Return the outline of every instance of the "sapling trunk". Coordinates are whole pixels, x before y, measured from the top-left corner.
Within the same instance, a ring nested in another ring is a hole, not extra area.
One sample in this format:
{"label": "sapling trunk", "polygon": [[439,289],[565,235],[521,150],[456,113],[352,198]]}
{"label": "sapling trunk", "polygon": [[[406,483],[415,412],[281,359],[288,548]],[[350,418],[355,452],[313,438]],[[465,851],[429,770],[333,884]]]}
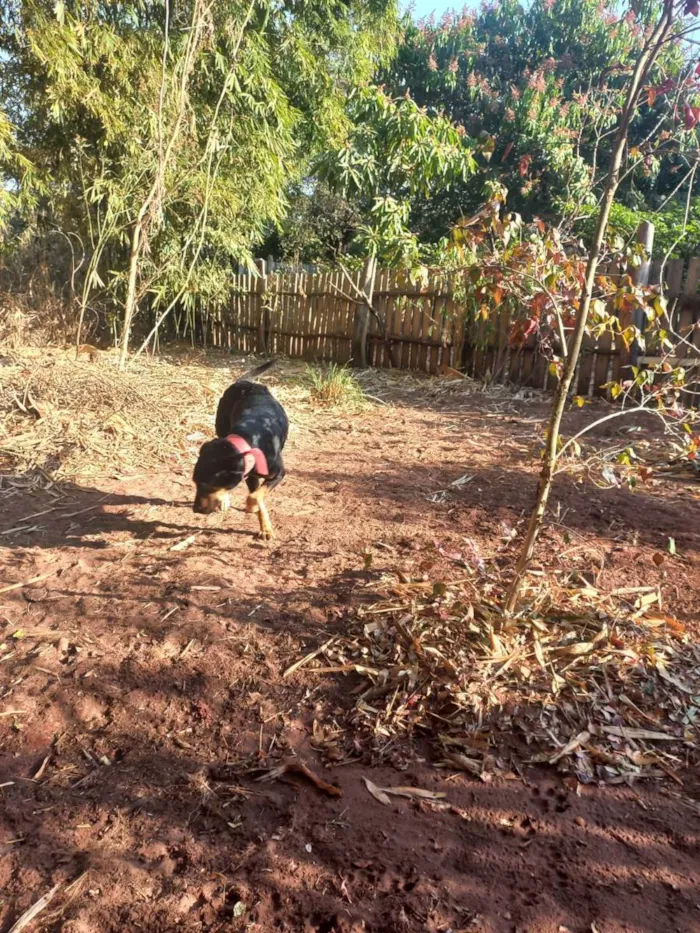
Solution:
{"label": "sapling trunk", "polygon": [[620,170],[627,141],[630,122],[636,107],[640,91],[673,27],[674,15],[674,0],[664,0],[663,11],[653,32],[645,44],[632,74],[614,143],[611,162],[607,177],[588,260],[573,332],[561,379],[554,398],[547,431],[544,461],[538,485],[536,500],[516,568],[514,578],[507,593],[503,608],[505,614],[512,614],[516,608],[526,573],[532,559],[538,538],[545,521],[546,512],[555,474],[561,423],[586,329],[597,269],[612,207],[619,182]]}
{"label": "sapling trunk", "polygon": [[141,243],[142,224],[143,220],[139,217],[134,227],[131,241],[129,262],[128,283],[123,322],[122,342],[119,367],[124,369],[128,353],[131,328],[135,310],[136,300],[136,291]]}

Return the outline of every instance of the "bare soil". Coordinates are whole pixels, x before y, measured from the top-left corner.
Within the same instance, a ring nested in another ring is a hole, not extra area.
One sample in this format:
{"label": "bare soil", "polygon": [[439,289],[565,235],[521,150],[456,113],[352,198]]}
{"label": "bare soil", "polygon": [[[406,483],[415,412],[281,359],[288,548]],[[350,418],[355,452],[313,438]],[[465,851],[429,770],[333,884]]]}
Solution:
{"label": "bare soil", "polygon": [[[238,509],[219,517],[192,514],[190,479],[179,453],[157,471],[103,474],[92,485],[4,482],[0,537],[0,930],[7,931],[21,914],[56,884],[62,885],[30,929],[70,933],[236,931],[556,933],[652,933],[700,931],[700,779],[690,770],[674,780],[615,787],[577,784],[553,768],[523,768],[520,779],[484,781],[435,769],[429,740],[365,745],[348,725],[354,675],[284,670],[340,631],[382,574],[398,571],[444,579],[455,572],[445,555],[468,538],[479,552],[508,566],[535,489],[544,401],[493,393],[436,392],[436,382],[399,381],[381,393],[384,401],[358,413],[318,410],[306,400],[288,406],[293,425],[286,457],[289,477],[268,499],[278,539],[269,547],[254,540],[256,518]],[[637,490],[599,488],[581,473],[558,478],[551,525],[540,545],[541,566],[551,574],[577,570],[600,589],[661,583],[666,608],[697,637],[700,626],[700,485],[690,476],[655,477]],[[294,754],[343,793],[332,797],[298,776],[260,784],[255,773]],[[428,801],[393,798],[387,807],[369,795],[363,777],[380,786],[407,785],[445,793],[452,809],[439,811]],[[341,755],[330,765],[313,747],[313,721],[338,732]],[[626,443],[614,421],[596,435],[600,445]],[[657,567],[653,555],[667,551],[672,536],[677,554]],[[285,373],[270,380],[284,401]],[[568,430],[590,413],[572,415]]]}

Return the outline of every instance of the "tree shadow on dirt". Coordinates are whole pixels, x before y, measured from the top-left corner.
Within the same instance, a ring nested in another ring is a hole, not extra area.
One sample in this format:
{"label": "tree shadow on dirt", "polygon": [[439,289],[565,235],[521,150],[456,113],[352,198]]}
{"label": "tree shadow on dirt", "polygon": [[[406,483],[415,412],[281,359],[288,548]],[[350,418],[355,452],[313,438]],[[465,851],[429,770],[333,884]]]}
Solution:
{"label": "tree shadow on dirt", "polygon": [[[0,546],[53,548],[60,547],[99,549],[109,545],[98,537],[126,535],[136,540],[157,539],[176,541],[186,534],[229,535],[246,534],[248,530],[221,523],[220,527],[206,526],[191,511],[192,497],[184,494],[182,489],[176,489],[173,499],[168,500],[156,495],[123,494],[71,483],[62,483],[60,498],[54,499],[42,492],[20,493],[4,499]],[[171,522],[154,514],[155,510],[172,509],[184,510],[182,521]],[[140,517],[149,508],[154,518]],[[241,507],[232,511],[245,513]]]}
{"label": "tree shadow on dirt", "polygon": [[[375,510],[379,507],[388,518],[394,513],[399,519],[408,511],[429,510],[446,519],[446,527],[459,528],[461,518],[473,521],[499,522],[511,527],[529,513],[534,504],[537,485],[537,473],[508,465],[486,469],[468,465],[438,469],[430,464],[413,464],[403,467],[384,462],[371,475],[353,476],[328,470],[296,470],[297,478],[321,484],[340,483],[345,496],[352,495],[358,503],[358,510]],[[700,517],[700,501],[687,494],[681,501],[641,488],[633,491],[625,487],[602,489],[563,472],[556,478],[550,500],[551,520],[559,526],[584,534],[591,533],[615,541],[634,539],[638,543],[664,548],[671,536],[681,548],[700,550],[700,535],[696,530]],[[675,491],[692,493],[698,484],[690,479],[667,484]]]}
{"label": "tree shadow on dirt", "polygon": [[[555,772],[532,772],[525,783],[496,780],[492,785],[440,773],[422,761],[426,751],[417,743],[405,754],[405,772],[374,766],[370,753],[349,736],[348,762],[327,770],[311,743],[313,720],[340,730],[344,711],[355,702],[353,680],[305,672],[285,677],[288,666],[344,628],[347,611],[372,598],[366,587],[374,571],[342,569],[286,584],[287,560],[325,552],[280,526],[281,541],[272,547],[231,550],[231,535],[252,537],[256,522],[203,526],[189,511],[189,498],[174,490],[173,499],[66,485],[61,499],[21,493],[7,499],[2,528],[40,526],[0,537],[13,567],[7,584],[28,579],[27,561],[48,558],[38,571],[50,573],[53,551],[70,553],[63,573],[3,597],[3,656],[2,711],[22,711],[0,718],[0,781],[2,836],[0,930],[7,931],[20,913],[59,880],[66,885],[44,915],[43,928],[66,933],[246,929],[318,933],[373,931],[481,930],[485,933],[554,933],[558,930],[651,933],[666,929],[695,930],[699,898],[700,821],[680,790],[634,788],[573,791]],[[355,475],[329,469],[296,469],[296,481],[317,487],[343,485],[360,523],[365,510],[390,518],[389,546],[395,548],[406,512],[432,510],[446,530],[468,535],[477,520],[496,534],[500,522],[513,526],[529,506],[535,485],[534,473],[508,466],[489,470],[387,462]],[[562,501],[561,523],[584,534],[591,528],[613,540],[630,533],[657,547],[677,510],[661,497],[579,488],[564,475],[553,497]],[[304,783],[256,784],[255,769],[293,753],[343,789],[343,798],[328,798]],[[454,811],[402,800],[385,807],[366,790],[363,775],[380,785],[412,785],[445,792]],[[226,571],[234,564],[250,576],[231,584]],[[697,539],[675,533],[680,547],[697,548]],[[193,545],[171,551],[195,534]],[[88,872],[72,892],[66,886]]]}
{"label": "tree shadow on dirt", "polygon": [[[104,547],[99,535],[128,535],[136,539],[156,538],[166,540],[189,534],[202,534],[214,539],[234,535],[255,536],[256,522],[238,504],[224,517],[204,522],[190,512],[191,501],[181,488],[170,501],[157,496],[109,493],[82,485],[63,484],[64,499],[52,507],[48,497],[16,495],[4,501],[0,547]],[[314,487],[340,487],[357,502],[356,515],[372,512],[386,519],[430,510],[453,521],[463,514],[473,517],[480,511],[491,520],[513,523],[532,507],[537,483],[536,472],[506,465],[502,467],[436,466],[430,463],[398,465],[385,461],[374,464],[371,471],[361,469],[354,475],[326,468],[296,468],[290,480]],[[685,494],[681,505],[679,501],[643,487],[633,491],[625,487],[602,489],[563,472],[556,478],[550,503],[556,523],[582,533],[590,532],[613,539],[632,534],[638,542],[664,547],[670,535],[683,547],[698,549],[700,536],[695,529],[700,512],[700,501],[691,496],[697,485],[691,478],[664,482],[665,489]],[[147,509],[178,509],[177,521],[154,515],[149,519],[141,515]],[[325,509],[333,510],[333,492],[318,497]],[[50,525],[46,524],[45,510],[51,513]],[[279,534],[284,542],[284,527]]]}
{"label": "tree shadow on dirt", "polygon": [[[556,774],[532,774],[526,783],[500,782],[487,785],[458,776],[448,781],[416,758],[402,774],[361,760],[325,771],[308,742],[320,695],[337,693],[335,683],[326,677],[308,700],[309,683],[289,684],[271,675],[265,657],[274,647],[264,631],[257,636],[242,615],[228,614],[232,630],[246,625],[253,651],[224,664],[201,653],[152,655],[167,634],[153,629],[121,658],[76,656],[59,678],[46,679],[19,659],[10,664],[13,679],[24,678],[24,706],[37,705],[20,733],[5,740],[0,766],[3,800],[5,931],[22,910],[59,880],[66,886],[86,872],[73,901],[67,893],[46,914],[44,930],[220,930],[239,919],[262,929],[333,931],[363,929],[370,931],[464,929],[542,933],[565,926],[573,931],[634,929],[640,933],[694,929],[699,879],[697,857],[700,822],[673,794],[628,790],[570,791]],[[342,788],[344,797],[334,800],[297,781],[259,784],[253,778],[271,755],[297,753],[319,773]],[[401,800],[386,808],[368,794],[362,775],[381,785],[412,785],[446,792],[453,811]],[[84,619],[85,628],[98,630],[102,620]]]}

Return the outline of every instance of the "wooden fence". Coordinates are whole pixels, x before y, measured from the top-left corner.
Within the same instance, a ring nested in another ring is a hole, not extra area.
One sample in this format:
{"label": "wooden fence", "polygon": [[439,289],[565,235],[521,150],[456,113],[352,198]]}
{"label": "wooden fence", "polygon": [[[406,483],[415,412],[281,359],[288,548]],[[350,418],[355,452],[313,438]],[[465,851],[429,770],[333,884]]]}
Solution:
{"label": "wooden fence", "polygon": [[[280,354],[308,360],[346,363],[364,352],[367,364],[438,374],[447,367],[459,369],[470,376],[546,389],[556,385],[556,376],[551,373],[548,356],[535,336],[516,348],[509,347],[510,313],[505,311],[483,320],[468,312],[468,301],[459,280],[446,276],[432,276],[427,282],[411,283],[407,275],[387,270],[377,272],[369,286],[376,317],[369,313],[363,297],[367,292],[367,269],[350,277],[341,270],[329,272],[268,272],[264,260],[259,263],[260,275],[234,275],[231,304],[208,320],[209,339],[214,345],[232,348],[240,352]],[[697,353],[686,343],[679,343],[676,354],[679,360],[700,354],[700,319],[700,257],[689,260],[670,260],[662,271],[674,332],[688,336]],[[636,348],[626,348],[621,338],[606,334],[598,340],[585,339],[573,386],[575,393],[584,396],[605,395],[602,385],[623,378],[625,368],[638,361]],[[638,280],[659,283],[661,262],[651,262],[635,273]],[[603,268],[599,270],[613,276],[616,270]]]}
{"label": "wooden fence", "polygon": [[[357,342],[366,305],[363,299],[364,272],[349,277],[341,271],[312,273],[271,273],[258,276],[236,275],[234,279],[230,307],[216,314],[208,323],[213,345],[230,347],[241,352],[263,352],[313,360],[344,363],[357,358]],[[431,279],[427,284],[413,285],[405,274],[385,270],[375,273],[371,303],[384,329],[371,314],[366,326],[367,364],[374,366],[392,366],[435,374],[446,366],[461,366],[465,333],[463,304],[455,299],[453,282],[444,277]]]}

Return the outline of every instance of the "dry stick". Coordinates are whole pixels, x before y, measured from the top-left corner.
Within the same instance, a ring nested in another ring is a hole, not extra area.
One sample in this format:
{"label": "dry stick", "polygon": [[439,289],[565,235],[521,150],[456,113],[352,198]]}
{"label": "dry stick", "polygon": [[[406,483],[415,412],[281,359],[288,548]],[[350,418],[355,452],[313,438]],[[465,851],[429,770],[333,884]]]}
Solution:
{"label": "dry stick", "polygon": [[323,780],[316,775],[311,769],[298,759],[288,759],[279,766],[267,772],[255,780],[259,782],[272,782],[287,774],[292,773],[300,774],[305,777],[320,790],[331,796],[340,797],[343,795],[342,789]]}
{"label": "dry stick", "polygon": [[576,434],[567,440],[555,458],[557,462],[561,459],[566,450],[580,438],[604,423],[617,418],[639,413],[643,412],[661,418],[663,425],[668,428],[668,423],[661,411],[651,408],[643,404],[630,409],[624,409],[602,417],[584,428]]}
{"label": "dry stick", "polygon": [[[670,256],[677,246],[686,235],[692,194],[694,184],[695,174],[697,167],[697,163],[695,163],[687,176],[681,183],[689,179],[689,184],[682,227],[679,235],[674,242],[668,249],[662,260],[659,275],[660,282],[664,282],[664,270]],[[681,186],[679,185],[676,190]]]}
{"label": "dry stick", "polygon": [[289,668],[284,671],[283,678],[286,678],[322,653],[336,640],[334,636],[322,645],[309,653],[290,666]]}
{"label": "dry stick", "polygon": [[554,477],[560,428],[568,394],[574,375],[585,332],[593,291],[598,262],[607,228],[610,212],[618,186],[621,166],[630,122],[639,92],[673,25],[674,0],[664,0],[663,11],[655,28],[638,59],[630,82],[614,144],[613,153],[589,258],[577,316],[568,357],[552,408],[548,430],[545,458],[539,482],[536,500],[513,580],[506,596],[503,610],[506,615],[512,614],[517,604],[526,572],[530,564],[544,520]]}
{"label": "dry stick", "polygon": [[0,594],[2,594],[19,589],[32,584],[40,582],[54,575],[59,572],[60,568],[59,568],[31,578],[27,580],[0,588]]}
{"label": "dry stick", "polygon": [[90,506],[76,511],[64,514],[60,516],[63,519],[72,518],[90,511],[100,507],[101,504],[106,500],[113,497],[114,494],[110,493],[101,497],[96,504]]}
{"label": "dry stick", "polygon": [[23,914],[10,929],[9,933],[21,933],[49,904],[61,886],[60,881]]}

